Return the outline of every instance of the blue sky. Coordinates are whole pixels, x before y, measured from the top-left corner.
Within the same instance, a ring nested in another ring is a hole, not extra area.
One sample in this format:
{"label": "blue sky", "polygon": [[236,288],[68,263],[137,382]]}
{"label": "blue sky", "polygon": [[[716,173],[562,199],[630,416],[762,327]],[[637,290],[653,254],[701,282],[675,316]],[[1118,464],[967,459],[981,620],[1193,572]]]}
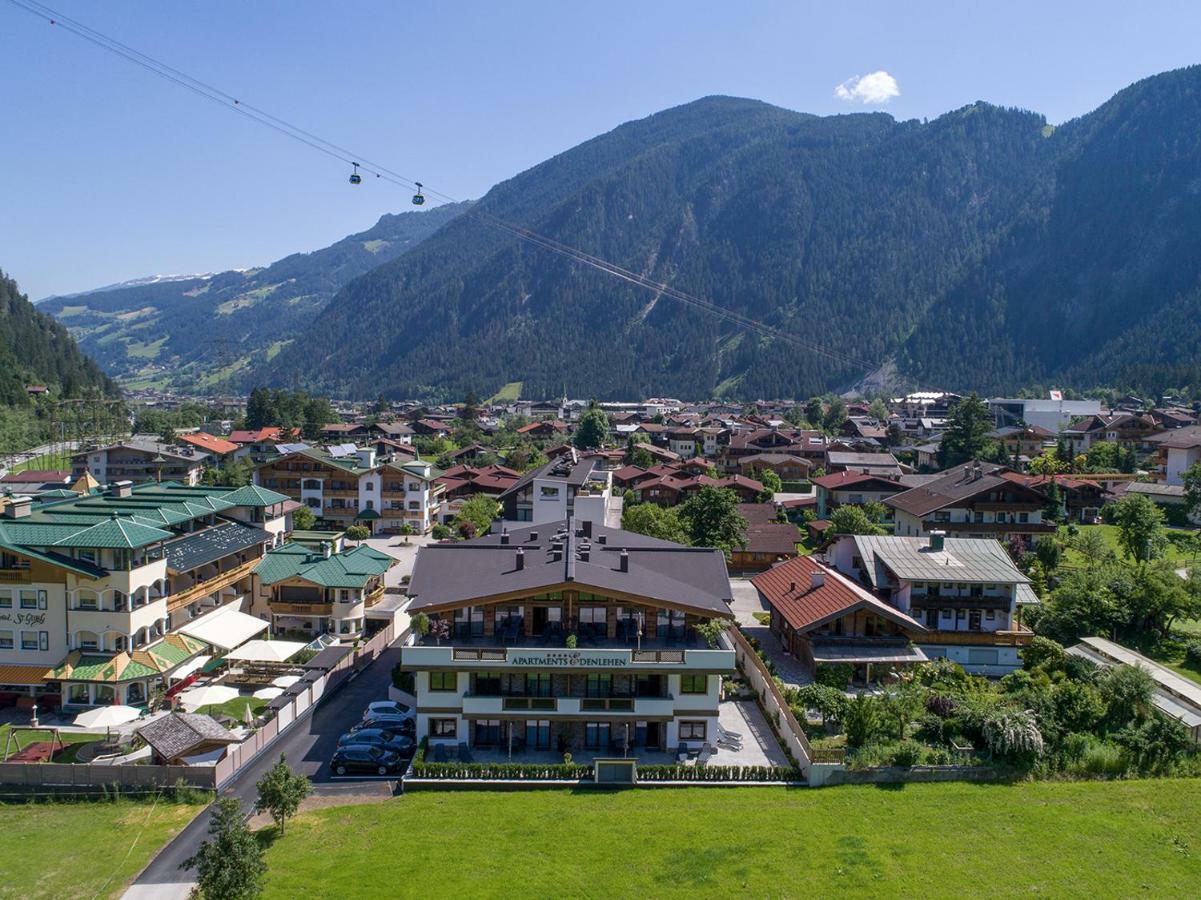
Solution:
{"label": "blue sky", "polygon": [[[1199,61],[1201,4],[1161,2],[854,3],[660,2],[358,2],[354,5],[276,0],[188,2],[46,0],[66,15],[456,198],[478,197],[496,182],[625,121],[710,94],[747,96],[818,115],[884,109],[898,118],[932,117],[978,99],[1035,110],[1057,123],[1089,111],[1138,78]],[[296,250],[314,250],[408,205],[399,189],[377,182],[352,190],[340,164],[188,93],[0,0],[0,30],[5,56],[0,93],[5,128],[0,133],[0,265],[34,299],[149,274],[190,273],[264,264]],[[854,77],[886,71],[900,93],[879,75],[855,91]]]}

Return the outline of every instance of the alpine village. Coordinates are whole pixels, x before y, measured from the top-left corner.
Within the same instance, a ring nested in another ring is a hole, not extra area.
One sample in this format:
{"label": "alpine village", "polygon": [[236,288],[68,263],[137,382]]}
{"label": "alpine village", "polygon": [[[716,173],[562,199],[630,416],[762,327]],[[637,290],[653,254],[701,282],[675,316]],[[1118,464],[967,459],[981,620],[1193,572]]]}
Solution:
{"label": "alpine village", "polygon": [[[976,102],[929,118],[895,118],[870,107],[812,116],[758,101],[713,95],[625,123],[459,202],[357,156],[321,205],[390,185],[393,214],[324,248],[217,274],[144,278],[30,301],[19,286],[23,257],[4,250],[0,302],[0,897],[362,897],[1197,896],[1201,873],[1201,67],[1148,76],[1055,126],[1037,112]],[[96,30],[55,13],[58,33],[32,30],[48,7],[16,0],[0,21],[21,28],[23,52],[83,53],[86,40],[310,146],[341,148],[120,42],[122,19],[89,9]],[[839,84],[833,102],[884,104],[899,93],[883,70]],[[77,252],[60,238],[59,270]]]}

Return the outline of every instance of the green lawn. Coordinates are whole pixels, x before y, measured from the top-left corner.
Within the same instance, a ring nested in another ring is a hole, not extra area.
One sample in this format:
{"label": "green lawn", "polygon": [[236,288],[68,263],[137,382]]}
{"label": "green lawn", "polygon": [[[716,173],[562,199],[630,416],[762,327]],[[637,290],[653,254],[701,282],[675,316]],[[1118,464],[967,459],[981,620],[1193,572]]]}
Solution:
{"label": "green lawn", "polygon": [[485,402],[489,403],[512,402],[520,399],[523,387],[523,382],[518,381],[507,383],[491,397]]}
{"label": "green lawn", "polygon": [[12,467],[12,472],[16,473],[30,470],[34,471],[49,470],[71,470],[71,458],[73,451],[64,451],[59,453],[41,455]]}
{"label": "green lawn", "polygon": [[164,799],[153,805],[148,801],[0,804],[0,871],[0,899],[117,897],[153,854],[201,810],[201,805],[178,804]]}
{"label": "green lawn", "polygon": [[[33,743],[40,742],[50,742],[53,738],[52,732],[48,730],[40,730],[34,731],[18,730],[9,746],[10,725],[0,725],[0,758],[7,758],[4,748],[8,747],[8,755],[18,753],[18,739],[22,749]],[[68,756],[64,757],[54,761],[70,761],[73,756],[72,745],[94,742],[103,738],[101,734],[77,733],[61,732],[59,736],[63,744],[67,745],[65,750],[59,752]]]}
{"label": "green lawn", "polygon": [[252,714],[256,716],[266,706],[269,701],[248,696],[242,696],[221,704],[217,704],[201,707],[197,711],[198,713],[218,717],[223,715],[228,716],[242,722],[247,704],[249,704]]}
{"label": "green lawn", "polygon": [[[327,808],[300,815],[268,849],[268,897],[344,897],[352,885],[355,897],[664,897],[901,896],[910,897],[1017,896],[1178,897],[1195,895],[1201,872],[1201,780],[1001,785],[946,784],[823,789],[701,788],[606,792],[416,793],[377,804]],[[380,864],[396,848],[403,847],[403,865]],[[337,859],[337,876],[331,876],[330,859]]]}
{"label": "green lawn", "polygon": [[[1119,540],[1119,529],[1111,524],[1077,526],[1081,532],[1088,530],[1098,530],[1103,536],[1111,550],[1120,557],[1124,558],[1124,553]],[[1191,551],[1181,550],[1176,543],[1169,541],[1164,556],[1168,560],[1184,562],[1192,562],[1194,557]],[[1067,548],[1064,554],[1065,561],[1077,565],[1083,561],[1074,550]],[[1189,535],[1194,533],[1188,529],[1166,528],[1168,537]],[[1060,527],[1059,532],[1059,537],[1064,540],[1068,539],[1066,527]]]}

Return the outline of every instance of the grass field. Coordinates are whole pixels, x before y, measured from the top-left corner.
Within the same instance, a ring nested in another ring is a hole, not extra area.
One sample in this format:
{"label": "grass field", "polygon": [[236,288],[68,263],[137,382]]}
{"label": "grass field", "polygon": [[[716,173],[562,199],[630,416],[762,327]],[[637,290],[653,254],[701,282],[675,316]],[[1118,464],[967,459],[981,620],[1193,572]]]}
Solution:
{"label": "grass field", "polygon": [[1201,873],[1201,780],[1094,783],[1038,783],[1013,786],[952,783],[895,787],[676,789],[614,792],[416,793],[379,804],[324,808],[299,816],[268,849],[268,897],[427,897],[663,897],[898,896],[913,897],[1014,896],[1195,897]]}
{"label": "grass field", "polygon": [[16,473],[30,470],[34,471],[51,470],[71,470],[71,458],[73,451],[64,451],[57,453],[40,455],[25,462],[12,466],[12,472]]}
{"label": "grass field", "polygon": [[123,893],[124,886],[147,862],[151,855],[198,813],[202,807],[160,800],[156,805],[148,801],[0,804],[0,898],[27,900],[34,898],[115,897]]}
{"label": "grass field", "polygon": [[[1120,558],[1126,558],[1119,539],[1119,529],[1112,525],[1101,524],[1078,526],[1081,532],[1092,530],[1097,530],[1103,535],[1109,548]],[[1170,541],[1165,548],[1164,558],[1176,562],[1190,562],[1194,560],[1194,556],[1191,551],[1183,550],[1174,542]],[[1071,564],[1080,564],[1083,560],[1074,550],[1067,548],[1064,554],[1064,559]],[[1167,528],[1168,537],[1190,535],[1192,531],[1186,529]],[[1065,527],[1061,527],[1059,531],[1060,538],[1067,539],[1067,531]]]}
{"label": "grass field", "polygon": [[228,716],[240,722],[244,719],[246,705],[250,706],[252,715],[256,716],[268,704],[267,700],[246,696],[241,696],[221,704],[217,704],[201,707],[195,712],[216,717],[224,715]]}
{"label": "grass field", "polygon": [[[13,738],[10,745],[9,738],[11,727],[6,724],[0,726],[0,759],[6,759],[8,755],[18,753],[18,739],[21,748],[28,747],[31,743],[52,741],[53,733],[48,730],[19,730]],[[96,734],[61,732],[59,736],[62,743],[66,745],[66,750],[59,752],[68,754],[68,756],[54,761],[72,761],[73,753],[69,752],[72,745],[94,742],[103,738],[103,735]]]}
{"label": "grass field", "polygon": [[523,382],[517,381],[506,384],[491,397],[486,401],[489,403],[512,402],[520,399],[523,387]]}

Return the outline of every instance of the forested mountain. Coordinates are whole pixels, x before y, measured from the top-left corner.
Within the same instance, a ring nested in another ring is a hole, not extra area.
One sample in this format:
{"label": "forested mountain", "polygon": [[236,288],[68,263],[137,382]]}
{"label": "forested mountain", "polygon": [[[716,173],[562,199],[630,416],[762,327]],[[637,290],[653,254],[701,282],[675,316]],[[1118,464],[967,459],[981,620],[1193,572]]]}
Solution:
{"label": "forested mountain", "polygon": [[328,247],[309,253],[295,253],[264,268],[132,284],[43,301],[38,308],[57,316],[110,374],[126,379],[139,377],[148,383],[172,383],[186,387],[214,385],[227,376],[252,364],[265,362],[313,320],[339,288],[352,279],[414,247],[469,206],[465,203],[383,216],[371,229],[345,238]]}
{"label": "forested mountain", "polygon": [[853,383],[870,366],[893,360],[909,384],[1006,392],[1032,383],[1153,388],[1158,384],[1199,384],[1197,327],[1201,189],[1201,69],[1191,68],[1153,77],[1122,92],[1096,111],[1055,130],[1034,113],[977,103],[931,120],[898,122],[883,114],[814,117],[734,98],[711,97],[622,126],[496,186],[474,210],[516,223],[833,350],[839,358],[756,336],[525,243],[473,216],[462,217],[412,251],[348,284],[302,336],[269,365],[268,378],[348,395],[454,397],[521,380],[528,395],[651,396],[800,397]]}
{"label": "forested mountain", "polygon": [[26,386],[32,384],[43,385],[58,397],[116,396],[116,388],[93,361],[83,354],[65,327],[39,310],[19,291],[17,283],[0,271],[0,407],[23,407],[31,404]]}

